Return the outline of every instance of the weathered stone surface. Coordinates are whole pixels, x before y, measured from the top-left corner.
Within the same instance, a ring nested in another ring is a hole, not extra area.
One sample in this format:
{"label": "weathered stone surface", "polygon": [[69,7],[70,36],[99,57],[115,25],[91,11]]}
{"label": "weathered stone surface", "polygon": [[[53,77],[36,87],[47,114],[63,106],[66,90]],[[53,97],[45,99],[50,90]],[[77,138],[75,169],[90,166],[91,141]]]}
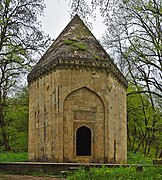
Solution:
{"label": "weathered stone surface", "polygon": [[47,74],[51,71],[64,68],[64,69],[68,68],[73,69],[73,68],[82,69],[90,69],[96,71],[96,70],[101,71],[105,71],[112,74],[123,86],[127,87],[127,82],[117,67],[113,62],[113,61],[106,52],[93,35],[85,25],[77,14],[70,22],[58,37],[36,65],[28,76],[28,82],[30,83],[38,78],[43,75]]}
{"label": "weathered stone surface", "polygon": [[[66,162],[98,162],[102,163],[113,162],[126,162],[127,158],[127,146],[126,123],[126,94],[127,82],[123,76],[97,41],[77,15],[64,30],[34,68],[28,77],[29,87],[29,159],[33,161]],[[86,139],[81,139],[82,145],[77,139],[81,138],[78,132],[81,127],[91,133],[89,135],[83,132],[81,136]],[[79,155],[77,148],[83,145],[87,154]],[[95,58],[98,55],[100,59]],[[90,137],[89,141],[85,140]]]}

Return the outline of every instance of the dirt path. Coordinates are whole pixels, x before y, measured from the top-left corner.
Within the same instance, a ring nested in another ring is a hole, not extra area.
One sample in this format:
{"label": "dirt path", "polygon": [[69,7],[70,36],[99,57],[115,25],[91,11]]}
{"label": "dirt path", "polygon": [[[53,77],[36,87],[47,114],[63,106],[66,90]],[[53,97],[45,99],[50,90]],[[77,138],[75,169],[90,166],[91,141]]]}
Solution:
{"label": "dirt path", "polygon": [[49,177],[38,177],[25,175],[21,176],[23,175],[8,175],[0,174],[0,180],[65,180],[65,178],[61,178]]}

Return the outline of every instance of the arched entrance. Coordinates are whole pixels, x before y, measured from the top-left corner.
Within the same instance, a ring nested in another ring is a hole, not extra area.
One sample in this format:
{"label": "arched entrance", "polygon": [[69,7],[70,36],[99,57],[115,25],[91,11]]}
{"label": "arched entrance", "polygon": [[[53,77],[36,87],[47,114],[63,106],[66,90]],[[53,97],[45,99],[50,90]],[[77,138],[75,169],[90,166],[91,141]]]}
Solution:
{"label": "arched entrance", "polygon": [[88,128],[84,126],[83,126],[79,128],[78,127],[76,134],[76,155],[79,156],[91,156],[91,130]]}
{"label": "arched entrance", "polygon": [[91,162],[96,159],[98,159],[104,156],[104,124],[105,119],[104,104],[101,98],[98,94],[91,90],[85,87],[77,89],[68,94],[64,101],[63,106],[63,154],[64,162]]}

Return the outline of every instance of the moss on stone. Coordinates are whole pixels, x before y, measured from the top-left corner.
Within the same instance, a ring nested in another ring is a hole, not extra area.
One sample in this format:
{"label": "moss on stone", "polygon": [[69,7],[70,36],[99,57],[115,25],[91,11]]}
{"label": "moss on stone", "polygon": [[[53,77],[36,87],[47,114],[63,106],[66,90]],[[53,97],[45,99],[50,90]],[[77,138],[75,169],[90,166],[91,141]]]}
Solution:
{"label": "moss on stone", "polygon": [[77,41],[78,40],[67,39],[64,41],[66,45],[70,45],[78,50],[83,51],[87,50],[87,46],[82,43]]}

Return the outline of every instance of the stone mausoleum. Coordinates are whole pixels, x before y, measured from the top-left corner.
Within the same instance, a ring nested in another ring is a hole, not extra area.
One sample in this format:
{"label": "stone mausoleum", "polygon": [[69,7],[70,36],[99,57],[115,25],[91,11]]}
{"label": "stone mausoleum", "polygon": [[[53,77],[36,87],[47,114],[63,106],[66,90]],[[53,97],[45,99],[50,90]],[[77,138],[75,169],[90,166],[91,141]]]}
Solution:
{"label": "stone mausoleum", "polygon": [[59,162],[84,162],[107,163],[122,163],[127,161],[127,139],[126,116],[126,97],[127,81],[109,56],[77,14],[74,17],[57,38],[42,57],[33,69],[28,76],[29,90],[29,160],[34,161]]}

